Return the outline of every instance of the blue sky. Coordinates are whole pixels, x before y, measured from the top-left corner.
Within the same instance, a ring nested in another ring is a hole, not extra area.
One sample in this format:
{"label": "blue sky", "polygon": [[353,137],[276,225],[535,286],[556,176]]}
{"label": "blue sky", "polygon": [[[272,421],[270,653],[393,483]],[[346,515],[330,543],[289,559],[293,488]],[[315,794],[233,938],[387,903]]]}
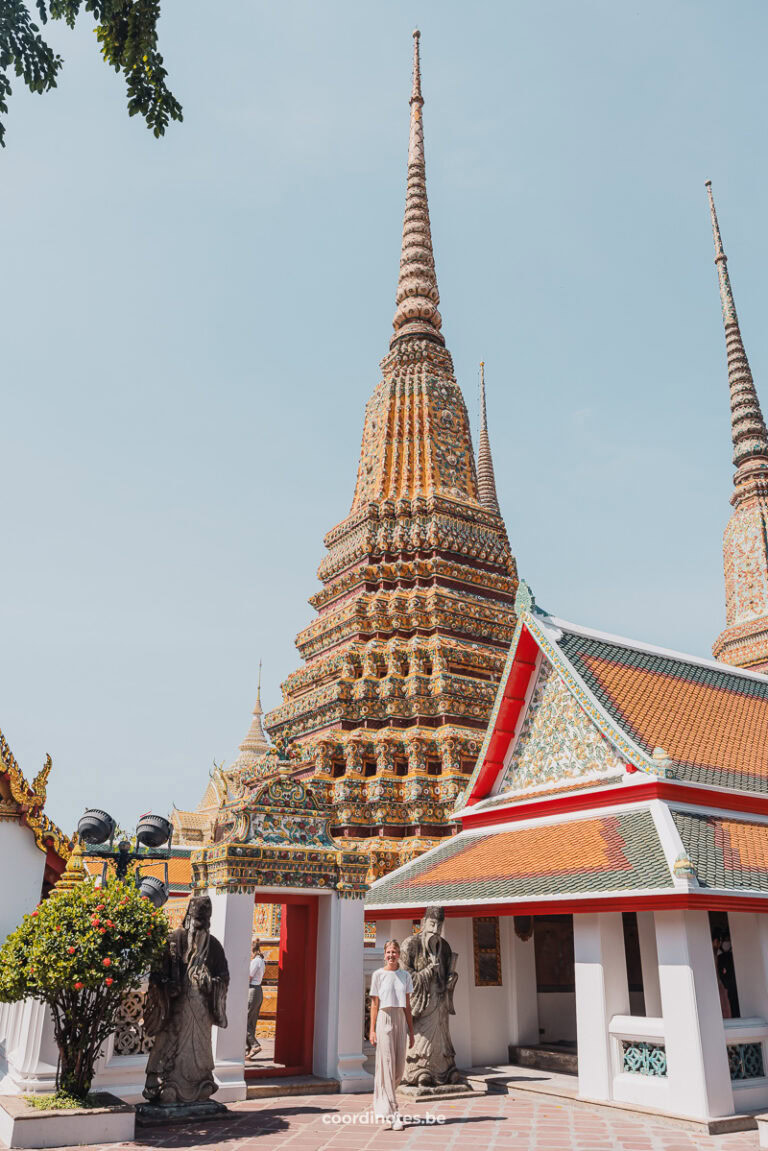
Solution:
{"label": "blue sky", "polygon": [[49,32],[67,62],[58,90],[42,98],[15,89],[1,161],[3,436],[0,724],[26,773],[33,775],[47,750],[55,757],[47,808],[68,831],[85,805],[104,806],[129,826],[140,812],[196,804],[213,760],[230,759],[247,728],[262,657],[265,706],[278,704],[280,681],[299,664],[293,637],[310,619],[323,535],[349,511],[364,413],[391,330],[405,182],[412,27],[421,27],[428,181],[444,329],[475,425],[478,361],[485,358],[491,435],[501,502],[518,567],[549,611],[595,627],[706,655],[724,620],[720,540],[730,510],[731,466],[724,346],[704,182],[712,178],[745,341],[759,390],[768,404],[768,343],[763,322],[768,250],[765,206],[768,9],[758,2],[579,0],[373,3],[303,0],[217,4],[215,22],[204,0],[164,0],[160,44],[186,119],[159,142],[125,111],[122,81],[102,65],[89,21]]}

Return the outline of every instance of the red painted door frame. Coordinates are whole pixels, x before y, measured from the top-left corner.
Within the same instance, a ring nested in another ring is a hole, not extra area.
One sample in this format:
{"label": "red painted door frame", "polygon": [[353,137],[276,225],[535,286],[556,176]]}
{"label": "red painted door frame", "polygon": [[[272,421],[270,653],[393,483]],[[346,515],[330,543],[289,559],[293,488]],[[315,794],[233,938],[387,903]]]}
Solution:
{"label": "red painted door frame", "polygon": [[245,1068],[245,1078],[249,1080],[313,1074],[313,1063],[318,904],[318,895],[263,894],[256,890],[255,903],[279,903],[284,909],[281,919],[278,995],[275,1035],[275,1058],[284,1057],[285,1063],[282,1067]]}

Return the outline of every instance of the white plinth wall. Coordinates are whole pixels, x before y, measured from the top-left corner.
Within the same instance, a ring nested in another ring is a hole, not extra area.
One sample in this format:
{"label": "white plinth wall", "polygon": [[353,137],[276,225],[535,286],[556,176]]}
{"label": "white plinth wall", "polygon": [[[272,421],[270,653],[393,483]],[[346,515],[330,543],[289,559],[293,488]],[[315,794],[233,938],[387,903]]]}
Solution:
{"label": "white plinth wall", "polygon": [[[364,947],[364,916],[362,899],[342,898],[334,891],[290,889],[290,894],[311,895],[318,897],[318,929],[315,1001],[313,1073],[319,1076],[338,1079],[343,1093],[372,1091],[372,1077],[362,1070],[365,1057],[362,1048],[364,1012],[363,977]],[[280,895],[281,888],[261,888],[255,893],[237,894],[208,891],[213,907],[211,930],[224,946],[230,972],[226,1029],[213,1028],[214,1076],[220,1087],[213,1098],[226,1103],[246,1098],[244,1071],[249,964],[255,899],[267,894]],[[44,1094],[53,1090],[58,1056],[50,1014],[43,1005],[30,1000],[15,1004],[0,1004],[0,1094]],[[107,1090],[128,1102],[142,1101],[147,1055],[118,1055],[110,1038],[98,1063],[93,1090]]]}
{"label": "white plinth wall", "polygon": [[[574,972],[580,1096],[589,1099],[627,1103],[703,1121],[768,1108],[768,914],[728,913],[741,1018],[723,1020],[707,911],[673,910],[638,912],[638,934],[646,1014],[632,1015],[621,912],[574,914]],[[538,1016],[534,942],[516,936],[512,916],[500,917],[502,987],[477,987],[474,979],[472,917],[447,917],[443,934],[457,954],[459,978],[454,997],[456,1015],[450,1023],[459,1068],[509,1063],[508,1046],[538,1044],[544,1022]],[[387,938],[403,939],[412,930],[410,921],[383,919],[377,922],[377,952]]]}
{"label": "white plinth wall", "polygon": [[0,874],[4,877],[0,907],[0,944],[4,941],[8,934],[18,926],[24,915],[34,910],[41,898],[46,858],[45,853],[37,846],[31,829],[16,822],[0,821]]}

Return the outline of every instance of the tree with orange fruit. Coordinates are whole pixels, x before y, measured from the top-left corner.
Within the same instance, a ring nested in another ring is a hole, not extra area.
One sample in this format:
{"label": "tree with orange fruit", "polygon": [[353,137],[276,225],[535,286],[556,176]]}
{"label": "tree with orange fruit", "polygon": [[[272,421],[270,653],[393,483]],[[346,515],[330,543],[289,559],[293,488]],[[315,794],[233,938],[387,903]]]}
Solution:
{"label": "tree with orange fruit", "polygon": [[163,952],[169,934],[166,916],[141,895],[132,879],[126,882],[110,879],[100,888],[88,879],[53,894],[33,911],[7,939],[0,950],[0,1002],[14,1002],[32,997],[50,1005],[60,1058],[57,1074],[57,1088],[79,1100],[85,1100],[89,1091],[98,1054],[114,1028],[123,993],[138,988]]}

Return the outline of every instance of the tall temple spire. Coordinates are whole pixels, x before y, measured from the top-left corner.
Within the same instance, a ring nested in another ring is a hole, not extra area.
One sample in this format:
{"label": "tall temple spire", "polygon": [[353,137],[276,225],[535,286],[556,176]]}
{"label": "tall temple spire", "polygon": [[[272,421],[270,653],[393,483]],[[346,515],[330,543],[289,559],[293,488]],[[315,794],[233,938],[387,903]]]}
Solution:
{"label": "tall temple spire", "polygon": [[706,185],[709,199],[726,342],[734,465],[734,490],[731,499],[734,509],[724,532],[723,543],[726,601],[726,626],[713,645],[714,656],[732,665],[768,672],[768,436],[742,339],[728,272],[727,263],[712,193],[711,180]]}
{"label": "tall temple spire", "polygon": [[480,362],[480,423],[478,439],[477,464],[478,495],[481,503],[488,509],[500,515],[500,512],[495,481],[495,477],[487,425],[486,399],[484,371],[484,361]]}
{"label": "tall temple spire", "polygon": [[731,424],[733,447],[733,462],[737,470],[734,479],[738,498],[740,486],[756,471],[768,467],[768,436],[742,339],[727,266],[727,257],[725,253],[713,198],[711,181],[705,181],[710,207],[715,248],[715,261],[717,268],[726,341],[728,376],[730,388]]}
{"label": "tall temple spire", "polygon": [[445,341],[440,332],[442,321],[438,308],[439,298],[432,245],[426,183],[422,109],[424,102],[421,90],[420,50],[420,33],[417,29],[414,34],[413,80],[410,101],[410,126],[407,185],[399,277],[396,298],[396,310],[393,322],[394,334],[390,343],[391,347],[404,338],[411,336],[430,339],[442,345]]}

